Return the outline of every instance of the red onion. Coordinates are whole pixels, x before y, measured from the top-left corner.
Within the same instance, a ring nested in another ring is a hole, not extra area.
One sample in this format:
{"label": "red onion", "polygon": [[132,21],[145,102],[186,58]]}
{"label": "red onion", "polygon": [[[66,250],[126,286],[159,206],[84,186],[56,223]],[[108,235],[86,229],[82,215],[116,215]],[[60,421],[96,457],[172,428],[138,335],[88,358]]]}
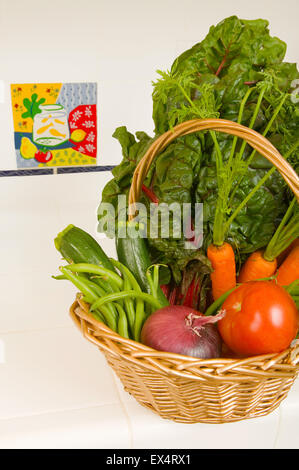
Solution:
{"label": "red onion", "polygon": [[218,332],[217,328],[214,324],[224,316],[223,312],[213,316],[205,316],[193,309],[185,306],[176,305],[161,308],[149,316],[142,329],[141,336],[141,342],[150,347],[157,350],[181,354],[201,358],[213,358],[220,357],[221,351],[221,338]]}

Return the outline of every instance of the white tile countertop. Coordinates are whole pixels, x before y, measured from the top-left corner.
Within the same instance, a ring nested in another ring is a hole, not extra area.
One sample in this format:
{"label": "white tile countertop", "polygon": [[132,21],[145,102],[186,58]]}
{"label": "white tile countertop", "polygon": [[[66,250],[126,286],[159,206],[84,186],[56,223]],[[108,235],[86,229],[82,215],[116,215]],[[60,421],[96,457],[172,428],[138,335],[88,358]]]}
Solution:
{"label": "white tile countertop", "polygon": [[[110,178],[110,173],[81,173],[77,174],[0,178],[1,242],[0,282],[1,288],[0,341],[0,448],[198,448],[299,448],[299,437],[297,426],[299,415],[299,381],[295,383],[287,398],[276,411],[265,417],[222,425],[202,424],[181,424],[163,419],[138,404],[131,396],[126,393],[98,349],[83,338],[69,317],[68,310],[74,299],[76,290],[70,283],[54,281],[50,276],[58,272],[60,258],[54,247],[53,240],[57,233],[72,222],[94,235],[96,224],[96,211],[102,188]],[[102,245],[109,255],[115,254],[113,241],[104,239]]]}

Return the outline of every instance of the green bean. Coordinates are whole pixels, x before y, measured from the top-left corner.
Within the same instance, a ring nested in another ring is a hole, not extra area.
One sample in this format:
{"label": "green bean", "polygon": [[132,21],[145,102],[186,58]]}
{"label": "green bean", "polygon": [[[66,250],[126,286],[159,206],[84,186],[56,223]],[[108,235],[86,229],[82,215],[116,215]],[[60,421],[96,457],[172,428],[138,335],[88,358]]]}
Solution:
{"label": "green bean", "polygon": [[[60,267],[61,272],[83,293],[87,302],[94,305],[94,303],[100,300],[94,291],[88,283],[92,282],[87,280],[75,275],[70,271],[69,267]],[[99,310],[104,317],[107,324],[112,330],[116,331],[116,320],[111,312],[107,306],[102,306],[100,305],[94,309],[90,309],[90,311]]]}
{"label": "green bean", "polygon": [[72,282],[85,296],[88,302],[88,303],[92,303],[96,301],[98,298],[97,296],[92,289],[88,286],[87,286],[85,281],[83,282],[81,278],[78,277],[71,272],[70,272],[68,268],[64,267],[59,267],[60,271],[64,274],[66,278]]}
{"label": "green bean", "polygon": [[108,302],[115,301],[126,298],[127,297],[139,298],[147,302],[151,305],[157,309],[161,308],[161,304],[151,295],[146,293],[141,292],[137,292],[133,290],[128,290],[130,291],[123,291],[118,293],[110,294],[107,295],[97,300],[92,304],[91,309],[92,310],[93,310],[102,305]]}
{"label": "green bean", "polygon": [[121,291],[120,290],[117,284],[113,281],[110,279],[108,282],[103,276],[99,276],[95,275],[94,276],[90,276],[90,279],[94,280],[94,282],[104,289],[107,293],[117,292]]}
{"label": "green bean", "polygon": [[154,285],[157,292],[159,285],[159,269],[160,265],[156,265],[158,264],[154,265],[154,277],[153,275]]}
{"label": "green bean", "polygon": [[111,258],[109,258],[110,262],[114,265],[113,266],[117,267],[125,279],[125,277],[127,277],[133,288],[137,291],[141,292],[141,289],[135,277],[127,267],[120,262]]}
{"label": "green bean", "polygon": [[[159,270],[160,266],[167,266],[164,264],[156,264],[149,266],[149,267],[146,272],[146,276],[150,287],[151,293],[156,299],[158,299],[159,279]],[[152,278],[150,271],[152,267],[153,269],[153,276]]]}
{"label": "green bean", "polygon": [[105,324],[107,324],[103,315],[100,311],[96,311],[92,313],[95,318],[99,321],[100,321]]}
{"label": "green bean", "polygon": [[120,304],[116,303],[115,302],[115,306],[118,311],[119,315],[118,324],[118,333],[122,336],[126,338],[129,338],[128,325],[127,316],[124,310]]}
{"label": "green bean", "polygon": [[[95,283],[89,280],[86,280],[87,285],[89,285],[94,291],[97,295],[100,298],[106,295],[106,292],[102,287]],[[118,318],[118,314],[113,303],[105,305],[107,309],[109,309],[115,320],[116,322]]]}
{"label": "green bean", "polygon": [[80,263],[76,264],[71,264],[66,267],[72,271],[76,272],[96,274],[102,276],[103,276],[116,284],[119,288],[123,288],[123,281],[121,277],[117,274],[116,273],[105,268],[101,266],[91,264],[83,263]]}
{"label": "green bean", "polygon": [[[109,260],[113,265],[113,266],[117,267],[123,276],[124,280],[123,289],[126,290],[131,290],[131,288],[135,288],[135,290],[141,292],[140,287],[134,276],[127,267],[118,261],[110,258]],[[135,331],[134,330],[135,316],[135,312],[134,303],[131,298],[125,298],[124,302],[131,332]],[[140,303],[140,299],[138,302]],[[140,305],[138,308],[140,309]],[[143,309],[143,304],[142,307]],[[137,310],[137,305],[136,308]]]}
{"label": "green bean", "polygon": [[152,277],[150,273],[150,268],[148,268],[148,270],[146,272],[146,278],[147,278],[151,293],[152,296],[157,299],[157,287],[156,289],[155,284]]}
{"label": "green bean", "polygon": [[[143,324],[146,317],[145,312],[143,299],[137,298],[136,301],[136,310],[135,319],[133,327],[131,327],[134,339],[139,342],[141,328]],[[135,291],[141,293],[142,291],[139,284],[134,276],[128,268],[118,261],[114,260],[115,259],[110,259],[111,263],[118,268],[121,273],[122,273],[123,277],[128,279]]]}
{"label": "green bean", "polygon": [[[91,304],[94,299],[98,299],[91,287],[86,285],[86,280],[84,277],[83,279],[77,276],[76,276],[69,272],[67,272],[67,268],[61,267],[60,270],[65,273],[64,274],[63,276],[65,280],[66,279],[70,280],[84,295],[83,296],[83,300],[88,303]],[[106,321],[103,315],[100,311],[97,311],[92,314],[96,317],[96,318],[106,324]]]}
{"label": "green bean", "polygon": [[142,327],[146,318],[144,307],[144,303],[142,301],[142,308],[138,309],[136,307],[136,314],[134,326],[133,336],[135,341],[140,341],[140,335]]}
{"label": "green bean", "polygon": [[[124,299],[124,304],[126,309],[129,325],[132,332],[134,331],[135,317],[135,313],[134,302],[132,298],[128,297]],[[124,281],[124,290],[131,290],[131,285],[127,278],[125,278]]]}

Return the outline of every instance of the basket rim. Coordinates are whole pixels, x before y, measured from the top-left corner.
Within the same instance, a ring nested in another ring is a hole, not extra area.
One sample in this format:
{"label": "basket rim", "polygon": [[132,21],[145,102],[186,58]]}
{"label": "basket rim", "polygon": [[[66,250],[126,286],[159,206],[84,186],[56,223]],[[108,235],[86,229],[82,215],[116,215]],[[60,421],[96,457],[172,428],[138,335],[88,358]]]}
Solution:
{"label": "basket rim", "polygon": [[[122,337],[107,326],[93,317],[89,310],[89,305],[82,300],[82,294],[78,293],[75,300],[70,308],[70,316],[85,338],[108,353],[119,356],[134,363],[139,362],[142,367],[146,367],[144,360],[149,362],[154,370],[168,374],[193,379],[203,380],[203,377],[215,380],[240,381],[264,377],[290,378],[299,373],[299,340],[295,340],[294,344],[280,353],[272,353],[242,358],[236,358],[222,357],[210,359],[200,359],[189,356],[156,350],[136,341]],[[108,346],[98,337],[101,336],[107,340]],[[163,361],[171,363],[172,367],[163,364]],[[209,373],[210,369],[214,369],[214,374]],[[119,350],[119,346],[124,350]]]}

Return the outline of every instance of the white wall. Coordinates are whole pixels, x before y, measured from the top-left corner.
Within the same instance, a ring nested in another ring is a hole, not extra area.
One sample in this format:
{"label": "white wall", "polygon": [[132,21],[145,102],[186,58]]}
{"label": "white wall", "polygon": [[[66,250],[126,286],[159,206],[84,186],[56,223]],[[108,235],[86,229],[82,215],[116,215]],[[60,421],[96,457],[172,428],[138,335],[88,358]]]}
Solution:
{"label": "white wall", "polygon": [[0,169],[15,169],[12,119],[10,111],[10,83],[75,81],[97,81],[99,89],[99,151],[98,164],[116,164],[121,158],[119,144],[110,136],[118,125],[127,125],[130,131],[143,130],[152,133],[151,81],[156,78],[155,70],[159,68],[168,69],[178,54],[204,38],[210,26],[233,14],[246,19],[262,18],[269,19],[271,32],[288,43],[287,61],[299,62],[298,31],[299,4],[297,0],[189,0],[0,0],[0,79],[4,80],[5,88],[4,103],[0,104]]}

